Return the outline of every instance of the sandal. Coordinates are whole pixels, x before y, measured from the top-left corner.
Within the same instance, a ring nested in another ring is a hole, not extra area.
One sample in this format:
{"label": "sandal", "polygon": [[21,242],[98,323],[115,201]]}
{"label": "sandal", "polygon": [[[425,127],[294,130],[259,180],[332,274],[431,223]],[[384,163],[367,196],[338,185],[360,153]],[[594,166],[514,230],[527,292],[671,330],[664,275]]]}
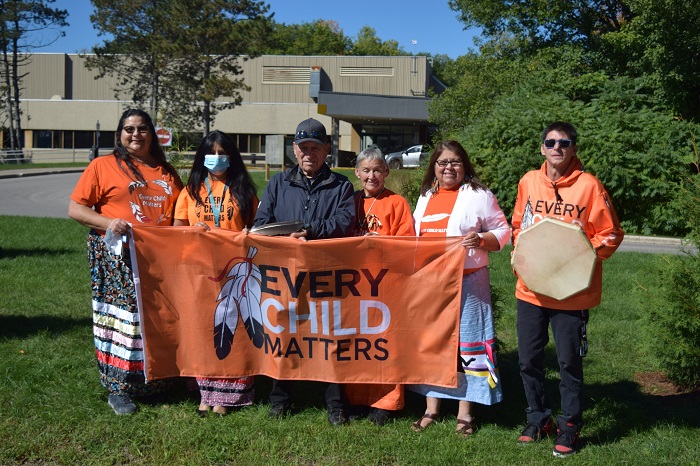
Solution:
{"label": "sandal", "polygon": [[474,434],[474,428],[472,424],[474,421],[473,417],[471,421],[459,419],[457,421],[457,428],[455,432],[459,435],[465,438],[469,437],[470,435]]}
{"label": "sandal", "polygon": [[[436,420],[437,414],[426,413],[418,420],[412,423],[412,429],[417,432],[420,432],[424,430],[428,427]],[[430,421],[425,425],[422,424],[425,419],[427,419]]]}

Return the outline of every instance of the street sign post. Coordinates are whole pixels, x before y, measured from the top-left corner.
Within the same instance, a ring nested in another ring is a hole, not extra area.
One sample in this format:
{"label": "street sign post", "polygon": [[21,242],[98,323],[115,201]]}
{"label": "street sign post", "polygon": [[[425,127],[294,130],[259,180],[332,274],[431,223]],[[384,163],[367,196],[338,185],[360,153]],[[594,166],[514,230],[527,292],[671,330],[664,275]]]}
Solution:
{"label": "street sign post", "polygon": [[161,146],[172,146],[172,130],[168,128],[160,127],[156,127],[156,133],[159,140]]}

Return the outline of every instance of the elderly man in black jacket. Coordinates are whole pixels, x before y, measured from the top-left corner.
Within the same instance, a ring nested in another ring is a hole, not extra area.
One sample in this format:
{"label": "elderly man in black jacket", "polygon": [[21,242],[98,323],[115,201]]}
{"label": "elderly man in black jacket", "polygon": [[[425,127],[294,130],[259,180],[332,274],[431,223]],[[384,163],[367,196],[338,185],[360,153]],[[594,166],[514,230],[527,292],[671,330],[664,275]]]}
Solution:
{"label": "elderly man in black jacket", "polygon": [[[293,149],[298,165],[275,176],[270,180],[264,193],[254,221],[255,226],[278,222],[297,221],[303,222],[304,228],[289,235],[304,241],[308,240],[351,236],[355,220],[353,195],[354,189],[347,177],[331,171],[325,162],[330,149],[325,128],[319,121],[309,118],[298,125],[293,144]],[[274,380],[270,396],[271,407],[269,413],[270,417],[280,417],[291,411],[291,380]],[[344,407],[341,385],[337,384],[329,384],[325,393],[329,422],[334,425],[340,425],[348,422]]]}

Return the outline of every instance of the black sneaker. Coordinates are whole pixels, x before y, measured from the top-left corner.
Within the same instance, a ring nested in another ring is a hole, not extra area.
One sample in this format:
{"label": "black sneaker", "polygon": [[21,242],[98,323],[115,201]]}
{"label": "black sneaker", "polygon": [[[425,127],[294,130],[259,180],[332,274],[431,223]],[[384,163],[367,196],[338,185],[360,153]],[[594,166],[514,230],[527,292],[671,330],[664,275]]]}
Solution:
{"label": "black sneaker", "polygon": [[546,424],[541,427],[535,424],[529,423],[526,425],[517,441],[521,444],[527,444],[539,441],[554,434],[555,430],[553,419],[549,418]]}
{"label": "black sneaker", "polygon": [[267,415],[271,418],[281,418],[291,413],[291,405],[288,403],[275,403],[271,405]]}
{"label": "black sneaker", "polygon": [[370,411],[370,408],[366,406],[352,405],[347,408],[346,413],[349,421],[356,421],[367,417]]}
{"label": "black sneaker", "polygon": [[382,426],[386,424],[390,419],[392,414],[390,411],[378,408],[373,408],[370,412],[368,416],[368,420],[374,424],[378,426]]}
{"label": "black sneaker", "polygon": [[[579,435],[579,431],[569,431],[558,429],[558,433],[553,450],[553,455],[556,457],[566,457],[571,455],[577,453],[576,445]],[[570,427],[573,427],[573,424],[566,424]]]}
{"label": "black sneaker", "polygon": [[136,411],[137,407],[132,401],[129,396],[125,395],[109,394],[108,399],[108,404],[114,411],[118,415],[127,415],[132,414]]}
{"label": "black sneaker", "polygon": [[328,418],[329,423],[335,426],[339,426],[344,424],[348,422],[347,416],[343,407],[333,407],[335,406],[327,406]]}

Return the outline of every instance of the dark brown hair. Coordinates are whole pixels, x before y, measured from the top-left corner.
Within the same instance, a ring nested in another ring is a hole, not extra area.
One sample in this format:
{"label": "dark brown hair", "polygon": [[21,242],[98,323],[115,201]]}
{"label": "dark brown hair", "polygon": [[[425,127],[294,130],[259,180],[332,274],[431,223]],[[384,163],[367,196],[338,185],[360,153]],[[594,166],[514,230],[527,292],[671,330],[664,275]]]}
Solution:
{"label": "dark brown hair", "polygon": [[208,170],[204,165],[205,155],[213,153],[214,145],[220,146],[228,157],[229,161],[229,166],[226,171],[226,183],[237,204],[245,226],[252,227],[254,216],[254,203],[257,190],[245,166],[241,155],[234,141],[227,135],[220,131],[216,130],[211,132],[201,140],[194,157],[192,170],[189,177],[186,189],[190,195],[197,203],[202,204],[200,190],[209,174]]}
{"label": "dark brown hair", "polygon": [[466,151],[460,143],[454,140],[445,140],[437,145],[430,158],[421,184],[420,195],[426,195],[433,188],[433,184],[436,177],[435,172],[435,166],[437,160],[444,150],[449,150],[459,156],[463,164],[465,171],[465,175],[464,182],[470,186],[473,190],[487,190],[487,188],[478,178],[472,164]]}
{"label": "dark brown hair", "polygon": [[133,176],[139,181],[145,182],[146,181],[137,167],[133,162],[133,158],[121,142],[121,136],[126,119],[133,116],[140,117],[144,123],[148,126],[151,139],[149,150],[150,155],[154,157],[160,166],[163,166],[168,173],[176,179],[179,179],[179,176],[174,168],[167,160],[158,139],[152,119],[148,113],[140,109],[128,109],[121,114],[116,133],[116,143],[113,153],[118,162],[123,162],[127,167]]}

